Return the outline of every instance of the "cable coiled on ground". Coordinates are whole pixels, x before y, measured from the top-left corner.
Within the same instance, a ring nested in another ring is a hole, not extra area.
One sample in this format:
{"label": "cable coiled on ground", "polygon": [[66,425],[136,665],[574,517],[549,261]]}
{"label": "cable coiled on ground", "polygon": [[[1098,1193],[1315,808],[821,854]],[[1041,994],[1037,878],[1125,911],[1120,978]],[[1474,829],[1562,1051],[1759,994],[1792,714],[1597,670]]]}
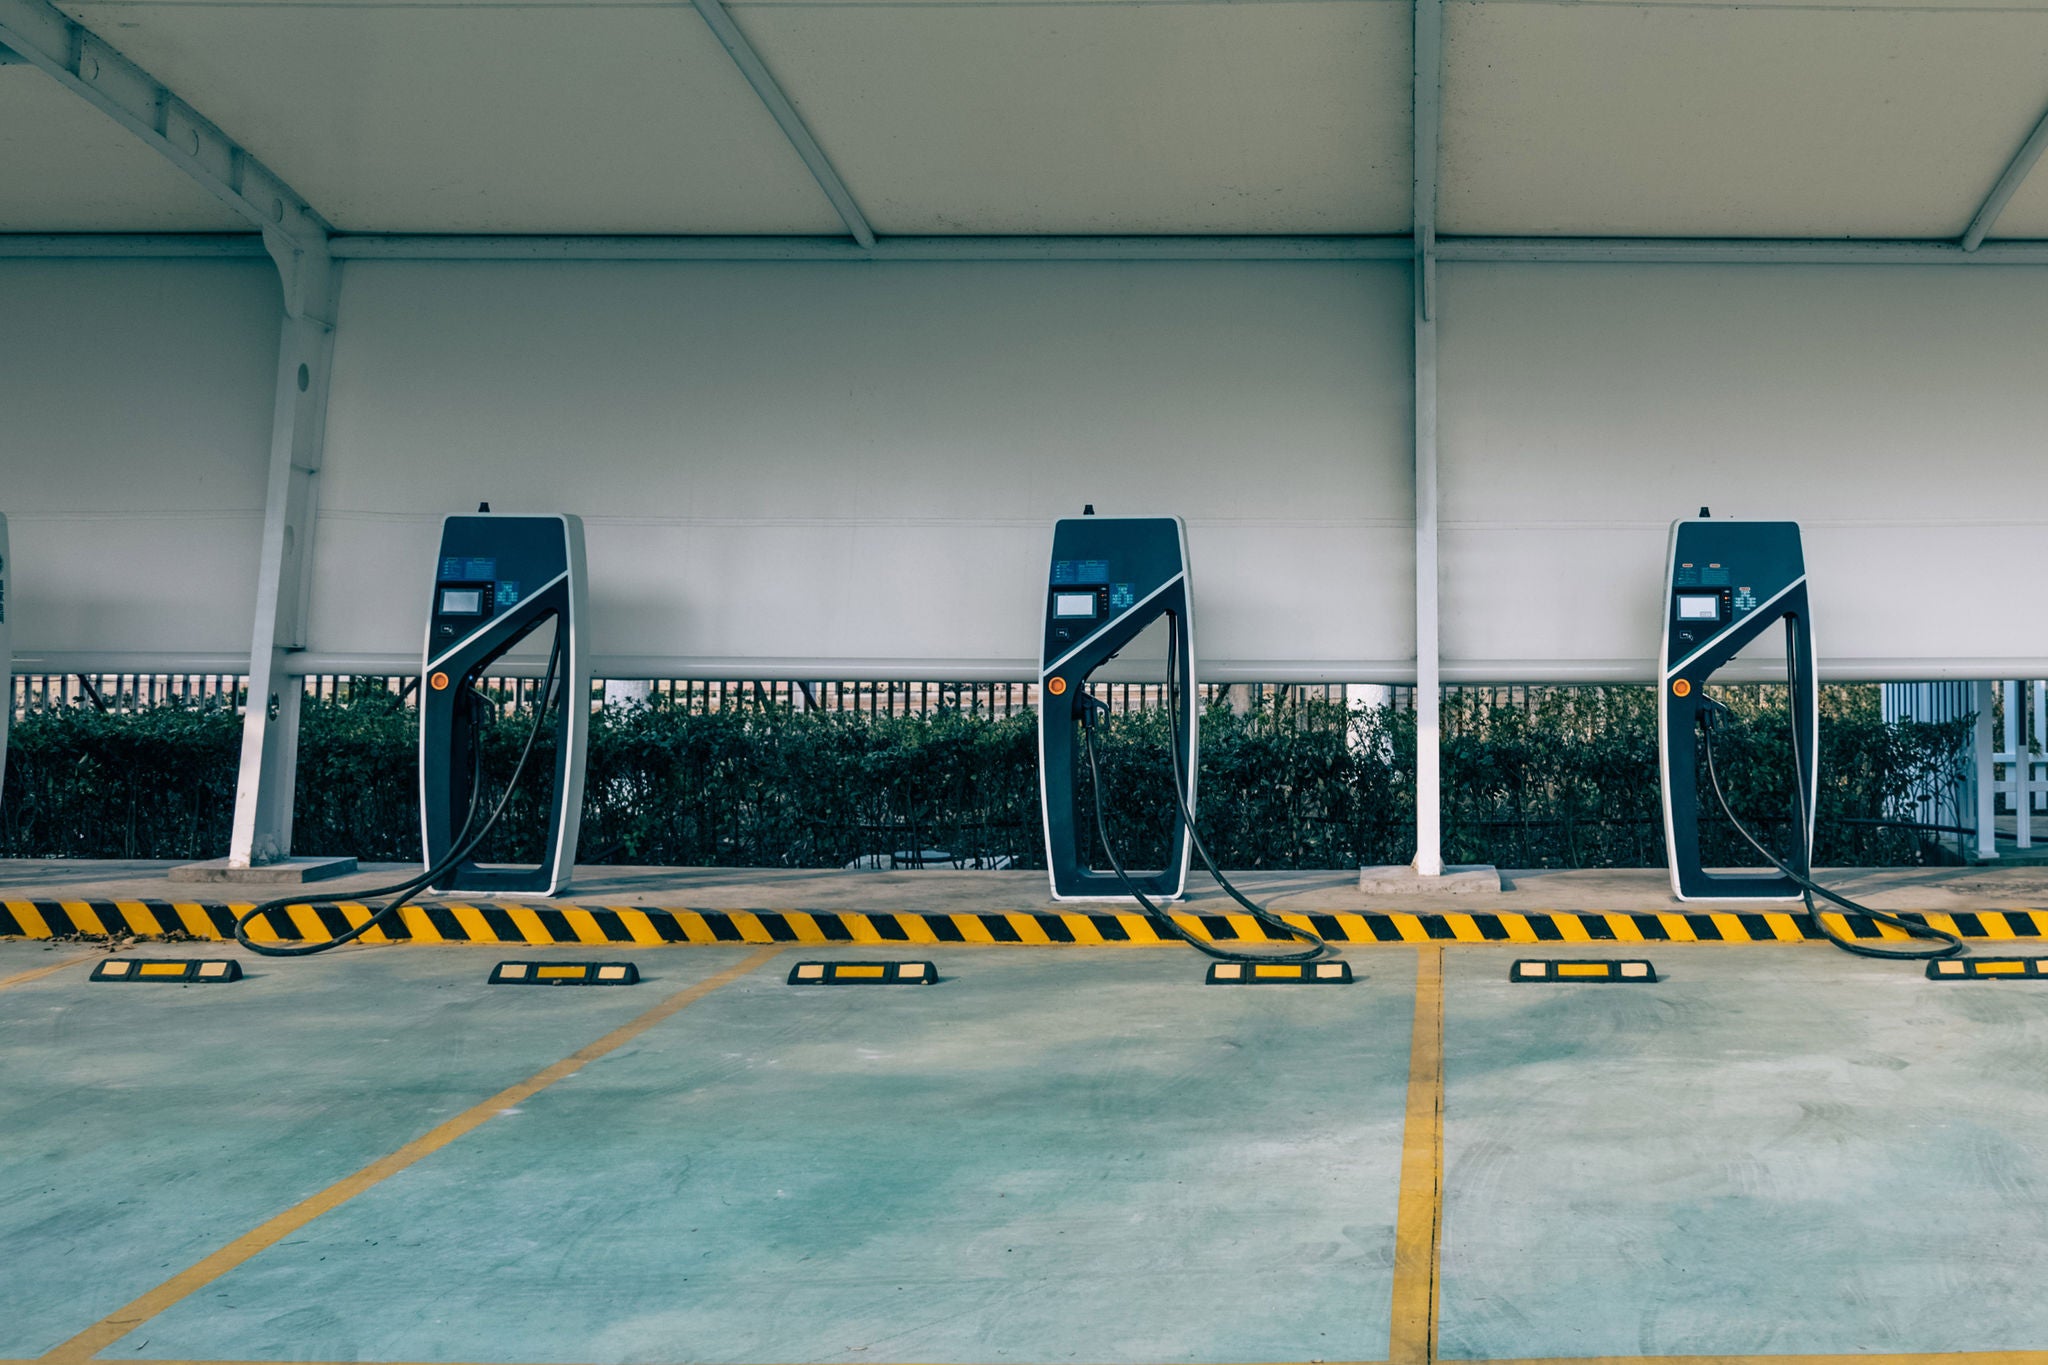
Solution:
{"label": "cable coiled on ground", "polygon": [[[1717,715],[1733,717],[1733,712],[1719,701],[1704,697],[1708,709],[1700,714],[1701,743],[1710,785],[1725,818],[1759,854],[1799,886],[1809,915],[1821,934],[1838,948],[1857,955],[1886,960],[1929,960],[1953,956],[1968,951],[1961,936],[1860,904],[1815,882],[1809,875],[1774,855],[1735,815],[1721,785],[1716,768],[1713,739]],[[1853,912],[1899,929],[1916,937],[1942,940],[1942,947],[1922,949],[1888,949],[1871,946],[1839,935],[1828,926],[1815,902],[1817,895]],[[1812,856],[1809,834],[1810,816],[1806,775],[1795,731],[1793,748],[1798,826],[1794,834],[1802,850],[1801,864],[1810,868]]]}
{"label": "cable coiled on ground", "polygon": [[236,919],[233,929],[235,941],[257,954],[276,957],[308,956],[348,944],[397,913],[410,898],[460,866],[482,843],[502,817],[520,783],[550,710],[564,649],[563,635],[558,632],[548,663],[532,725],[502,796],[481,827],[475,825],[482,792],[481,745],[473,751],[470,808],[448,855],[408,880],[355,893],[360,900],[390,897],[361,924],[325,940],[269,943],[253,940],[247,928],[256,921],[308,900],[303,894],[280,897],[256,905]]}
{"label": "cable coiled on ground", "polygon": [[1167,659],[1166,694],[1174,805],[1202,862],[1217,884],[1259,924],[1279,931],[1310,946],[1304,950],[1280,953],[1255,953],[1223,948],[1184,929],[1165,908],[1150,900],[1126,872],[1110,838],[1103,807],[1102,784],[1094,738],[1097,713],[1107,714],[1108,707],[1086,691],[1081,696],[1084,742],[1090,774],[1097,833],[1115,876],[1151,919],[1172,936],[1219,961],[1242,963],[1297,964],[1312,962],[1337,951],[1318,934],[1293,925],[1245,897],[1220,871],[1202,840],[1184,794],[1185,775],[1181,768],[1178,693],[1178,651],[1169,645]]}

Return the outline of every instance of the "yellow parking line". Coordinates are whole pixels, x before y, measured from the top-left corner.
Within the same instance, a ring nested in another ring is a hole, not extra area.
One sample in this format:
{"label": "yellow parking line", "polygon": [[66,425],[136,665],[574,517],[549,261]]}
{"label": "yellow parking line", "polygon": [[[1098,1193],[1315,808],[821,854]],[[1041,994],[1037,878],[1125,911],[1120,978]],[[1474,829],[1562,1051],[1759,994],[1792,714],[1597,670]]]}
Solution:
{"label": "yellow parking line", "polygon": [[1397,1208],[1389,1356],[1390,1365],[1430,1365],[1435,1360],[1438,1295],[1438,1247],[1441,1218],[1443,1069],[1443,948],[1433,947],[1418,950],[1411,1050]]}
{"label": "yellow parking line", "polygon": [[425,1134],[279,1214],[151,1290],[40,1357],[44,1365],[80,1365],[128,1333],[323,1215],[485,1124],[501,1112],[517,1106],[600,1057],[609,1054],[710,993],[750,973],[783,950],[778,945],[753,952],[737,965],[688,987],[578,1051],[431,1129]]}
{"label": "yellow parking line", "polygon": [[70,957],[55,963],[13,974],[0,979],[0,992],[50,975],[69,967],[91,960],[96,954]]}

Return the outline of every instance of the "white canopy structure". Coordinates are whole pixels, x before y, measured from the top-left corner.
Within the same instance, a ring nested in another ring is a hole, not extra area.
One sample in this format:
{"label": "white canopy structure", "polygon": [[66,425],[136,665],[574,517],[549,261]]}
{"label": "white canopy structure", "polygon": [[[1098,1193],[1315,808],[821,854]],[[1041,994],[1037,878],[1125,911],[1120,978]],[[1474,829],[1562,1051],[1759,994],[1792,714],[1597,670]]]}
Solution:
{"label": "white canopy structure", "polygon": [[[474,506],[580,512],[589,528],[595,671],[608,676],[1028,678],[1047,526],[1081,506],[1186,517],[1210,680],[1419,682],[1427,737],[1438,680],[1649,680],[1665,527],[1700,507],[1805,524],[1824,676],[1854,680],[2048,675],[2048,606],[2035,589],[2048,547],[2048,172],[2028,177],[2048,135],[2048,4],[1729,3],[1707,0],[795,0],[551,3],[546,0],[0,0],[0,506],[14,527],[19,668],[249,672],[252,705],[234,857],[286,849],[298,674],[410,670],[438,516]],[[1422,866],[1434,859],[1432,745],[1424,743]]]}

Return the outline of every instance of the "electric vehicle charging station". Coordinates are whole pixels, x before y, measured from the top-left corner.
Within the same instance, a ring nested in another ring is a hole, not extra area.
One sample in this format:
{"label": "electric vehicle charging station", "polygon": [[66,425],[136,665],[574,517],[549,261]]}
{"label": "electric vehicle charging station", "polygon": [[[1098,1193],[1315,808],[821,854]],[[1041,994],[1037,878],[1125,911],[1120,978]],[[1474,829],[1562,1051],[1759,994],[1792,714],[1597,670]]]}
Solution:
{"label": "electric vehicle charging station", "polygon": [[[1040,674],[1039,771],[1048,865],[1054,900],[1134,901],[1123,877],[1092,870],[1081,851],[1094,841],[1081,839],[1076,826],[1076,770],[1082,754],[1076,731],[1090,721],[1087,679],[1163,616],[1169,622],[1171,663],[1179,683],[1170,718],[1186,810],[1195,809],[1199,710],[1185,526],[1178,517],[1118,518],[1085,515],[1056,522],[1046,592]],[[1185,893],[1193,833],[1177,809],[1169,842],[1168,867],[1155,873],[1127,874],[1130,884],[1150,897],[1173,901]]]}
{"label": "electric vehicle charging station", "polygon": [[[1056,522],[1046,589],[1040,673],[1039,744],[1040,791],[1053,899],[1134,902],[1165,932],[1212,958],[1237,963],[1306,964],[1331,951],[1323,938],[1250,901],[1224,876],[1195,829],[1199,711],[1185,525],[1177,517],[1097,518],[1090,505],[1081,517]],[[1088,678],[1163,619],[1166,629],[1164,668],[1173,808],[1166,869],[1145,874],[1127,870],[1111,843],[1095,746],[1095,725],[1108,708],[1088,693]],[[1163,903],[1184,897],[1190,860],[1196,853],[1221,889],[1260,925],[1307,946],[1281,954],[1242,952],[1212,944],[1176,921]],[[1084,756],[1090,768],[1096,840],[1083,841],[1076,829],[1076,766]],[[1113,870],[1107,875],[1091,869],[1081,850],[1098,842]],[[1297,980],[1340,979],[1325,966]]]}
{"label": "electric vehicle charging station", "polygon": [[[582,631],[587,612],[584,537],[580,519],[572,515],[521,516],[481,513],[448,517],[444,523],[432,592],[420,687],[420,777],[424,862],[439,871],[430,888],[439,892],[545,896],[561,892],[573,871],[582,804],[589,714],[590,669]],[[473,686],[485,669],[551,620],[556,630],[549,676],[556,687],[536,705],[554,708],[557,725],[557,753],[546,804],[548,824],[541,862],[532,868],[478,865],[461,850],[474,818],[478,713],[490,705]]]}
{"label": "electric vehicle charging station", "polygon": [[[1659,685],[1659,762],[1669,871],[1673,895],[1679,902],[1708,899],[1759,902],[1804,902],[1818,934],[1853,954],[1882,959],[1918,960],[1950,956],[1965,949],[1956,933],[1858,903],[1813,881],[1812,864],[1818,801],[1818,689],[1810,606],[1798,523],[1710,518],[1703,507],[1701,517],[1673,522],[1668,554]],[[1728,801],[1715,764],[1714,733],[1730,712],[1704,693],[1713,673],[1781,622],[1784,628],[1793,769],[1792,848],[1781,859],[1738,819]],[[1702,759],[1721,814],[1775,870],[1709,874],[1701,864],[1698,824],[1698,774]],[[1815,896],[1913,937],[1940,940],[1938,949],[1893,949],[1860,944],[1830,928],[1814,900]]]}
{"label": "electric vehicle charging station", "polygon": [[[591,682],[582,624],[588,612],[581,519],[567,514],[532,516],[490,514],[486,503],[477,514],[446,517],[437,556],[419,690],[423,870],[402,882],[355,892],[362,900],[390,897],[361,921],[326,939],[305,940],[289,933],[267,942],[253,938],[249,926],[264,920],[276,927],[301,896],[295,893],[257,904],[236,917],[232,935],[242,946],[266,956],[303,957],[345,945],[398,914],[417,891],[542,898],[562,891],[573,872],[583,792]],[[483,810],[478,722],[493,705],[474,685],[483,671],[549,622],[556,626],[540,696],[521,752],[498,803],[487,813]],[[545,804],[548,814],[541,863],[532,867],[480,865],[471,856],[498,822],[521,783],[550,710],[557,721],[557,754]]]}
{"label": "electric vehicle charging station", "polygon": [[1800,528],[1795,522],[1699,518],[1674,521],[1669,542],[1659,696],[1660,770],[1669,871],[1673,893],[1678,900],[1799,901],[1804,888],[1793,876],[1774,872],[1710,874],[1701,866],[1697,775],[1703,724],[1714,725],[1717,706],[1704,693],[1711,676],[1745,647],[1782,623],[1785,633],[1794,765],[1801,792],[1795,792],[1793,816],[1799,828],[1791,859],[1795,872],[1808,876],[1818,792],[1818,688]]}

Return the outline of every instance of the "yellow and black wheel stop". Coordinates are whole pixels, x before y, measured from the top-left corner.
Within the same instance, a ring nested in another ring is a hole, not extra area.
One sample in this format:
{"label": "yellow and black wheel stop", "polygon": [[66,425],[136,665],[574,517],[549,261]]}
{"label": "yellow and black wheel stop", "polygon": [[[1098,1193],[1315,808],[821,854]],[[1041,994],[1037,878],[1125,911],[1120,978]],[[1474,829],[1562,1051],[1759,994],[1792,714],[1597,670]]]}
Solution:
{"label": "yellow and black wheel stop", "polygon": [[233,959],[145,959],[111,958],[97,964],[90,975],[91,981],[190,983],[216,983],[240,980],[243,976],[240,963]]}
{"label": "yellow and black wheel stop", "polygon": [[927,961],[881,961],[877,962],[800,962],[793,967],[786,981],[792,985],[857,984],[934,984],[938,978],[935,964]]}
{"label": "yellow and black wheel stop", "polygon": [[539,963],[503,962],[495,966],[489,978],[489,984],[580,985],[618,986],[637,984],[641,979],[636,965],[632,963]]}
{"label": "yellow and black wheel stop", "polygon": [[2048,976],[2048,958],[1961,958],[1934,960],[1927,964],[1926,975],[1929,979],[1948,980],[1990,979],[1995,980],[2024,979],[2040,979]]}
{"label": "yellow and black wheel stop", "polygon": [[1256,984],[1350,984],[1353,980],[1350,964],[1342,961],[1285,964],[1220,962],[1209,965],[1205,984],[1247,985]]}
{"label": "yellow and black wheel stop", "polygon": [[1647,983],[1659,980],[1653,964],[1646,960],[1564,960],[1525,959],[1514,962],[1509,979],[1516,982],[1614,982]]}

